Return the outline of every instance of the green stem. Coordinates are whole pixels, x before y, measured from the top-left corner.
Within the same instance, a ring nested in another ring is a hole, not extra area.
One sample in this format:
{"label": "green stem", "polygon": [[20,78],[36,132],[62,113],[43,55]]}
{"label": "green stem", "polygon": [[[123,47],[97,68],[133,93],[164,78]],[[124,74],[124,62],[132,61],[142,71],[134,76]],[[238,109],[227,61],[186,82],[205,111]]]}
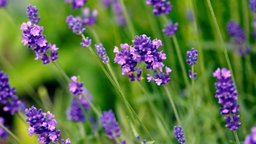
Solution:
{"label": "green stem", "polygon": [[236,131],[233,132],[236,142],[236,144],[240,144],[239,138]]}
{"label": "green stem", "polygon": [[179,116],[175,105],[171,95],[166,85],[164,85],[164,88],[167,94],[169,100],[173,109],[174,113],[174,114],[179,125],[181,126],[181,122]]}
{"label": "green stem", "polygon": [[53,62],[53,64],[61,74],[63,76],[67,83],[71,82],[70,81],[69,77],[68,76],[64,71],[58,64],[57,62]]}
{"label": "green stem", "polygon": [[1,127],[9,134],[19,143],[21,143],[21,140],[16,136],[15,135],[14,133],[13,133],[6,127],[2,124],[0,124],[0,128]]}
{"label": "green stem", "polygon": [[100,110],[99,110],[94,106],[95,105],[91,103],[91,101],[86,97],[88,96],[83,95],[83,96],[89,105],[96,114],[98,118],[99,116],[100,118],[101,114]]}
{"label": "green stem", "polygon": [[[228,67],[232,74],[232,78],[234,79],[233,71],[232,69],[230,60],[228,54],[226,47],[225,49],[225,44],[220,30],[216,17],[211,4],[210,0],[207,0],[207,4],[209,8],[214,24],[216,30],[219,38],[220,38],[220,44],[223,49],[226,61],[228,65]],[[235,81],[234,82],[235,84]]]}
{"label": "green stem", "polygon": [[131,34],[132,39],[135,35],[135,31],[133,26],[131,22],[131,20],[128,15],[127,10],[124,4],[124,0],[120,0],[120,2],[122,9],[124,15],[127,22],[128,28]]}

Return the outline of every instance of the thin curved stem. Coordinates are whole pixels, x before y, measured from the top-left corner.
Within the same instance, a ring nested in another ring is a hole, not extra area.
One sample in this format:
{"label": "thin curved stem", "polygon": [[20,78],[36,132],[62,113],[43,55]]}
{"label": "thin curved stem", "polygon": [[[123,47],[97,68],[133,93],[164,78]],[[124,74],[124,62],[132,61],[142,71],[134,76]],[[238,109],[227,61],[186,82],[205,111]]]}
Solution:
{"label": "thin curved stem", "polygon": [[15,139],[15,141],[17,141],[19,143],[21,143],[21,140],[13,133],[6,127],[2,124],[0,124],[0,128],[1,127],[9,134],[11,134],[9,135]]}
{"label": "thin curved stem", "polygon": [[236,131],[233,132],[236,142],[236,144],[240,144],[239,138]]}

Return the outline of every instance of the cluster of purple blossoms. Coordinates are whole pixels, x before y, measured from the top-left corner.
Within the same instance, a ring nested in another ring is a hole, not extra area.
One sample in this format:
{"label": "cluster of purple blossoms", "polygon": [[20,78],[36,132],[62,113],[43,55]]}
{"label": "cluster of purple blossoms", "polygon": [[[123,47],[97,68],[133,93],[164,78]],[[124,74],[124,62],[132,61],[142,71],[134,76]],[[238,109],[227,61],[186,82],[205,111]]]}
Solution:
{"label": "cluster of purple blossoms", "polygon": [[238,46],[238,51],[241,55],[245,55],[249,53],[250,52],[250,48],[246,46],[245,47],[246,37],[243,30],[238,23],[234,22],[235,21],[230,21],[227,26],[227,29],[230,36],[233,37],[234,40],[233,43]]}
{"label": "cluster of purple blossoms", "polygon": [[[35,60],[37,60],[41,59],[43,64],[47,64],[54,61],[58,58],[58,49],[55,44],[51,44],[47,41],[45,36],[43,34],[42,36],[43,30],[44,28],[40,26],[37,25],[40,19],[38,16],[37,12],[38,12],[37,8],[34,6],[29,5],[27,8],[27,11],[28,17],[30,21],[27,22],[22,24],[20,29],[23,31],[22,39],[22,43],[23,43],[25,47],[26,45],[35,52],[36,56]],[[50,58],[47,53],[49,49],[50,51]]]}
{"label": "cluster of purple blossoms", "polygon": [[116,120],[114,113],[113,114],[112,110],[107,111],[103,112],[101,116],[100,117],[101,124],[103,127],[106,133],[111,140],[115,139],[116,137],[120,137],[120,130],[118,122]]}
{"label": "cluster of purple blossoms", "polygon": [[86,29],[83,27],[82,19],[79,17],[75,17],[71,15],[69,15],[68,17],[67,15],[66,22],[67,23],[69,27],[73,32],[74,33],[78,35],[80,35],[84,33]]}
{"label": "cluster of purple blossoms", "polygon": [[84,38],[82,38],[82,42],[79,44],[83,47],[86,48],[90,46],[92,42],[92,40],[88,37]]}
{"label": "cluster of purple blossoms", "polygon": [[252,13],[256,13],[256,0],[250,0],[250,1],[249,5],[252,12]]}
{"label": "cluster of purple blossoms", "polygon": [[222,106],[220,109],[221,114],[223,115],[226,122],[227,122],[226,127],[227,128],[231,130],[229,131],[236,131],[241,124],[239,121],[240,116],[239,115],[239,104],[237,104],[237,95],[238,93],[234,84],[231,78],[231,72],[225,68],[220,69],[219,67],[214,73],[213,71],[213,77],[215,77],[217,78],[217,82],[215,84],[216,89],[216,93],[215,97],[218,98],[218,103],[222,105]]}
{"label": "cluster of purple blossoms", "polygon": [[[83,111],[86,111],[90,109],[90,107],[88,103],[85,99],[86,98],[82,97],[77,98],[73,97],[72,99],[70,108],[67,111],[67,118],[70,120],[77,122],[84,122],[85,120],[84,114]],[[90,95],[86,97],[88,97],[88,99],[91,99]]]}
{"label": "cluster of purple blossoms", "polygon": [[[198,50],[197,50],[193,48],[191,50],[187,51],[187,58],[186,62],[191,66],[195,65],[197,61],[198,55]],[[192,70],[187,71],[189,72],[189,76],[192,80],[196,78],[197,74],[198,73],[193,73]]]}
{"label": "cluster of purple blossoms", "polygon": [[168,36],[173,36],[176,32],[178,29],[178,23],[176,22],[177,23],[173,23],[170,19],[169,24],[168,23],[162,31]]}
{"label": "cluster of purple blossoms", "polygon": [[74,95],[78,97],[82,97],[82,95],[84,95],[88,97],[90,100],[91,95],[90,94],[85,87],[84,87],[82,82],[79,82],[78,77],[76,76],[72,76],[71,79],[71,83],[69,85],[69,91]]}
{"label": "cluster of purple blossoms", "polygon": [[253,127],[251,130],[251,134],[247,135],[245,139],[244,144],[256,144],[256,127]]}
{"label": "cluster of purple blossoms", "polygon": [[106,50],[103,46],[102,44],[95,44],[95,46],[97,53],[101,59],[103,63],[107,64],[109,62],[109,58],[106,52]]}
{"label": "cluster of purple blossoms", "polygon": [[112,3],[112,0],[102,0],[102,2],[106,7],[110,7]]}
{"label": "cluster of purple blossoms", "polygon": [[[37,110],[37,108],[33,106],[30,108],[25,110],[25,113],[27,117],[26,122],[31,126],[28,128],[29,134],[30,136],[34,134],[38,134],[39,135],[38,140],[40,144],[45,144],[54,143],[58,142],[58,141],[60,137],[60,130],[57,130],[56,127],[57,122],[54,118],[54,115],[51,113],[50,112],[44,113],[41,109]],[[63,144],[70,144],[70,140],[68,139],[66,141],[62,141],[65,143]]]}
{"label": "cluster of purple blossoms", "polygon": [[[8,134],[0,125],[0,139],[3,139],[7,137],[8,135]],[[4,118],[0,116],[0,124],[4,125]]]}
{"label": "cluster of purple blossoms", "polygon": [[182,127],[176,126],[174,126],[174,133],[175,137],[178,141],[179,144],[185,144],[185,140],[184,133]]}
{"label": "cluster of purple blossoms", "polygon": [[11,88],[9,82],[8,75],[4,73],[4,72],[0,70],[0,103],[4,105],[3,110],[5,111],[9,111],[12,115],[19,111],[23,111],[25,108],[25,103],[19,100],[17,96],[16,97],[16,92],[15,88]]}
{"label": "cluster of purple blossoms", "polygon": [[72,8],[74,9],[78,9],[84,6],[87,1],[88,0],[65,0],[66,3],[68,3],[72,4]]}
{"label": "cluster of purple blossoms", "polygon": [[163,0],[146,0],[146,4],[151,5],[154,7],[153,12],[155,15],[160,16],[162,14],[167,14],[165,15],[169,14],[172,9],[172,7],[169,1]]}
{"label": "cluster of purple blossoms", "polygon": [[7,4],[7,0],[0,0],[0,8],[3,7],[5,7]]}
{"label": "cluster of purple blossoms", "polygon": [[91,12],[89,8],[84,8],[83,11],[82,21],[83,25],[85,25],[90,26],[95,24],[96,22],[96,18],[98,14],[98,11],[94,9],[95,10],[92,10]]}
{"label": "cluster of purple blossoms", "polygon": [[118,26],[126,26],[126,20],[124,16],[122,8],[120,3],[119,0],[113,0],[113,8],[115,15],[116,22]]}
{"label": "cluster of purple blossoms", "polygon": [[[147,74],[147,80],[150,81],[154,81],[158,85],[167,84],[170,80],[169,75],[171,71],[171,69],[167,67],[166,68],[162,61],[166,59],[166,54],[162,51],[158,52],[158,48],[163,45],[162,44],[161,40],[155,39],[152,42],[149,36],[148,38],[146,35],[136,36],[135,40],[133,40],[134,47],[127,44],[120,44],[121,50],[120,52],[118,48],[119,47],[115,47],[114,52],[116,55],[114,61],[120,65],[122,69],[122,75],[126,75],[129,76],[130,80],[134,82],[135,79],[139,81],[142,80],[142,68],[141,68],[137,66],[141,63],[145,63],[146,65],[146,69],[152,70],[155,76],[151,74]],[[164,70],[164,66],[165,68],[165,73]]]}

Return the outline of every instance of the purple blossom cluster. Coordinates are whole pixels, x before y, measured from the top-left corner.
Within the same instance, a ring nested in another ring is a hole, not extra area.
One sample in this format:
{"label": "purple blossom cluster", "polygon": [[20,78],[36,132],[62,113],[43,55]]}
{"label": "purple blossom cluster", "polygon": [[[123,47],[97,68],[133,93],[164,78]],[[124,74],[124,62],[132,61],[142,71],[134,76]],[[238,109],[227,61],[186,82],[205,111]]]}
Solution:
{"label": "purple blossom cluster", "polygon": [[112,0],[102,0],[102,2],[106,7],[110,7],[112,3]]}
{"label": "purple blossom cluster", "polygon": [[29,5],[27,8],[27,13],[30,20],[30,21],[27,22],[22,24],[20,29],[23,31],[22,39],[22,43],[23,43],[25,47],[27,45],[29,49],[32,49],[35,53],[36,57],[35,60],[42,60],[43,65],[44,64],[47,64],[51,62],[53,62],[58,59],[58,49],[55,44],[51,44],[47,41],[45,36],[43,35],[42,35],[44,28],[36,24],[39,22],[40,18],[39,18],[37,13],[38,11],[36,7],[34,6]]}
{"label": "purple blossom cluster", "polygon": [[253,127],[251,130],[251,134],[247,135],[245,139],[244,144],[256,144],[256,127]]}
{"label": "purple blossom cluster", "polygon": [[103,46],[102,44],[95,44],[95,46],[97,53],[101,59],[103,63],[107,64],[109,62],[109,58],[106,52],[106,50]]}
{"label": "purple blossom cluster", "polygon": [[169,24],[168,23],[162,31],[168,36],[173,36],[176,32],[178,29],[178,23],[176,22],[177,23],[173,23],[170,19]]}
{"label": "purple blossom cluster", "polygon": [[74,33],[78,35],[80,35],[84,33],[86,29],[83,27],[83,23],[81,18],[79,17],[75,17],[71,15],[69,15],[68,17],[67,15],[66,22],[67,23],[69,27],[73,32]]}
{"label": "purple blossom cluster", "polygon": [[0,8],[3,7],[5,7],[7,4],[7,0],[0,0]]}
{"label": "purple blossom cluster", "polygon": [[172,7],[169,1],[163,0],[146,0],[146,4],[151,5],[154,7],[153,12],[156,16],[159,16],[163,14],[167,14],[166,15],[170,13],[172,9]]}
{"label": "purple blossom cluster", "polygon": [[218,98],[218,103],[222,105],[222,106],[220,109],[221,114],[223,115],[226,122],[227,122],[226,127],[227,128],[231,130],[229,131],[236,131],[241,124],[239,121],[240,116],[239,115],[239,104],[237,104],[237,97],[238,91],[237,93],[236,87],[233,82],[231,78],[231,72],[225,68],[220,69],[219,67],[214,73],[213,71],[213,77],[217,78],[217,82],[215,84],[216,89],[216,93],[215,97]]}
{"label": "purple blossom cluster", "polygon": [[91,11],[89,8],[84,8],[83,11],[82,21],[83,25],[88,26],[94,25],[96,22],[96,18],[98,14],[98,11],[94,9],[94,10]]}
{"label": "purple blossom cluster", "polygon": [[[70,120],[77,122],[83,122],[85,121],[85,117],[83,111],[86,111],[90,109],[90,107],[88,103],[85,99],[86,98],[82,97],[77,98],[73,97],[72,99],[70,108],[67,111],[67,118]],[[88,97],[87,95],[88,99],[92,100],[91,99],[90,94]]]}
{"label": "purple blossom cluster", "polygon": [[178,126],[174,126],[174,133],[175,137],[178,141],[179,144],[185,144],[185,140],[184,133],[182,127]]}
{"label": "purple blossom cluster", "polygon": [[[118,48],[119,47],[115,47],[114,52],[116,55],[114,61],[114,62],[119,64],[121,66],[122,70],[122,75],[126,75],[129,76],[130,80],[133,81],[138,80],[138,81],[142,80],[142,68],[138,66],[140,65],[138,64],[144,63],[146,64],[145,68],[153,71],[154,75],[154,76],[151,74],[147,74],[147,79],[150,83],[150,81],[154,81],[157,85],[167,84],[170,80],[169,75],[171,71],[171,69],[167,67],[163,64],[163,60],[167,59],[166,58],[166,54],[162,51],[159,52],[158,49],[162,44],[161,40],[155,39],[152,42],[149,36],[148,38],[144,33],[143,35],[137,36],[136,37],[133,41],[134,46],[131,46],[127,44],[120,44],[121,50],[120,52]],[[165,71],[163,70],[165,67]]]}
{"label": "purple blossom cluster", "polygon": [[71,79],[71,81],[69,85],[69,90],[73,95],[78,97],[82,97],[82,95],[84,95],[88,97],[89,99],[91,96],[90,94],[84,86],[82,82],[79,82],[79,80],[77,76],[73,76],[69,79]]}
{"label": "purple blossom cluster", "polygon": [[233,42],[238,47],[238,51],[241,55],[245,55],[249,53],[250,52],[250,48],[246,46],[245,47],[246,37],[243,30],[238,23],[234,22],[235,21],[230,21],[227,26],[227,29],[230,36],[234,39]]}
{"label": "purple blossom cluster", "polygon": [[4,72],[0,70],[0,103],[4,105],[3,110],[6,111],[10,112],[12,115],[19,111],[23,111],[25,108],[25,103],[18,99],[17,95],[16,97],[16,92],[15,88],[12,88],[10,87],[8,75],[4,73]]}
{"label": "purple blossom cluster", "polygon": [[103,127],[106,133],[111,140],[116,139],[114,138],[120,137],[120,130],[118,122],[116,120],[114,113],[113,114],[112,110],[107,111],[103,112],[101,116],[100,117],[101,124]]}
{"label": "purple blossom cluster", "polygon": [[[193,48],[191,50],[187,51],[187,58],[186,62],[191,66],[195,65],[197,61],[198,55],[198,50],[197,50]],[[190,70],[188,71],[189,75],[189,76],[192,80],[196,78],[197,74],[197,73],[192,72],[192,70]]]}
{"label": "purple blossom cluster", "polygon": [[118,26],[126,26],[126,20],[124,16],[122,8],[120,3],[119,0],[113,0],[113,8],[115,15],[115,19]]}
{"label": "purple blossom cluster", "polygon": [[[0,125],[0,139],[3,139],[7,137],[8,135],[8,134]],[[0,116],[0,124],[4,125],[4,118]]]}
{"label": "purple blossom cluster", "polygon": [[82,38],[82,42],[79,44],[83,47],[86,48],[90,46],[92,42],[92,40],[88,37],[84,38]]}
{"label": "purple blossom cluster", "polygon": [[[57,122],[54,118],[54,115],[51,113],[50,112],[44,113],[41,109],[37,110],[37,108],[33,106],[30,108],[25,110],[26,117],[27,115],[26,122],[31,126],[28,128],[29,134],[30,136],[34,134],[40,135],[38,137],[38,142],[41,144],[45,144],[54,143],[58,142],[58,141],[60,137],[60,130],[57,130],[56,127]],[[70,140],[68,138],[65,142],[63,139],[63,144],[70,144]]]}
{"label": "purple blossom cluster", "polygon": [[256,13],[256,0],[250,0],[250,1],[249,5],[252,12],[252,13]]}
{"label": "purple blossom cluster", "polygon": [[73,9],[78,9],[84,6],[87,1],[88,0],[65,0],[65,2],[71,4]]}

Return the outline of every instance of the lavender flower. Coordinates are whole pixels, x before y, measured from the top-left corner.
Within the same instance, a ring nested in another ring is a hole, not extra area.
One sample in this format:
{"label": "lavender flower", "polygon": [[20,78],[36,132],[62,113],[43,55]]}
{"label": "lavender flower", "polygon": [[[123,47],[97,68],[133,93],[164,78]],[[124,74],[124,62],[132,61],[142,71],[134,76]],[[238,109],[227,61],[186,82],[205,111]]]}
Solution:
{"label": "lavender flower", "polygon": [[95,47],[97,52],[103,63],[107,64],[109,61],[109,57],[108,57],[105,49],[102,44],[95,44]]}
{"label": "lavender flower", "polygon": [[92,10],[91,13],[89,8],[84,8],[83,11],[82,21],[83,25],[89,25],[90,26],[95,24],[96,22],[96,17],[98,13],[97,10]]}
{"label": "lavender flower", "polygon": [[7,4],[7,0],[0,0],[0,8],[3,7],[5,7]]}
{"label": "lavender flower", "polygon": [[[72,99],[71,106],[67,111],[67,115],[68,119],[76,122],[84,122],[85,120],[85,119],[82,108],[84,109],[84,111],[88,110],[90,107],[86,100],[85,101],[84,97],[79,97],[78,99],[73,97]],[[88,95],[88,99],[91,99],[90,95],[89,97]]]}
{"label": "lavender flower", "polygon": [[69,90],[71,93],[79,98],[83,96],[81,95],[87,96],[89,100],[90,98],[91,100],[91,96],[90,94],[87,90],[83,85],[83,83],[79,82],[78,77],[76,76],[72,76],[71,79],[71,83],[69,85]]}
{"label": "lavender flower", "polygon": [[252,12],[252,13],[256,13],[256,0],[250,0],[250,4],[249,5]]}
{"label": "lavender flower", "polygon": [[170,19],[169,24],[168,23],[162,31],[168,36],[171,36],[175,34],[178,29],[178,23],[173,23]]}
{"label": "lavender flower", "polygon": [[166,58],[166,54],[162,51],[159,52],[158,49],[162,44],[161,40],[155,39],[152,42],[149,36],[148,38],[145,34],[140,36],[136,36],[135,40],[133,40],[134,47],[127,44],[121,44],[120,46],[122,50],[120,52],[118,48],[119,47],[115,47],[114,52],[116,55],[114,61],[120,65],[122,69],[122,75],[126,75],[129,76],[130,80],[134,82],[135,79],[139,81],[142,80],[141,73],[142,75],[142,68],[141,68],[137,66],[141,63],[145,63],[146,65],[146,69],[152,70],[155,76],[151,75],[153,74],[148,74],[148,81],[153,81],[157,83],[157,85],[167,84],[170,81],[169,74],[171,71],[171,69],[167,67],[165,69],[165,73],[163,72],[164,66],[163,62]]}
{"label": "lavender flower", "polygon": [[187,58],[186,62],[191,66],[195,65],[197,61],[198,55],[198,50],[197,50],[193,48],[191,50],[187,51]]}
{"label": "lavender flower", "polygon": [[90,46],[92,41],[89,37],[84,38],[86,39],[82,38],[82,42],[79,44],[83,47],[86,48]]}
{"label": "lavender flower", "polygon": [[182,127],[176,126],[174,126],[174,133],[175,137],[178,141],[179,144],[185,144],[185,140],[184,133],[182,129]]}
{"label": "lavender flower", "polygon": [[219,67],[213,74],[213,77],[216,77],[218,81],[215,84],[216,89],[216,93],[215,97],[218,98],[218,103],[222,105],[222,106],[220,109],[221,114],[223,115],[226,122],[227,122],[226,127],[230,129],[230,131],[236,131],[241,124],[239,121],[240,116],[239,115],[239,104],[237,104],[237,94],[238,94],[235,86],[231,78],[231,72],[225,68],[220,69]]}
{"label": "lavender flower", "polygon": [[[0,139],[5,139],[8,135],[8,134],[0,125]],[[4,125],[4,118],[0,116],[0,124]]]}
{"label": "lavender flower", "polygon": [[103,126],[106,133],[110,139],[114,139],[116,137],[120,137],[120,130],[118,122],[117,122],[113,112],[111,111],[113,110],[111,110],[103,112],[101,116],[100,117],[101,125]]}
{"label": "lavender flower", "polygon": [[126,26],[126,20],[123,13],[121,5],[119,1],[120,0],[112,0],[114,1],[113,4],[113,8],[115,15],[116,22],[118,26]]}
{"label": "lavender flower", "polygon": [[112,0],[102,0],[102,2],[106,7],[110,7],[112,3]]}
{"label": "lavender flower", "polygon": [[72,8],[74,9],[78,9],[84,6],[87,0],[65,0],[66,3],[68,3],[72,4]]}
{"label": "lavender flower", "polygon": [[29,133],[30,136],[34,134],[38,134],[39,135],[38,140],[40,144],[46,143],[47,144],[53,142],[51,143],[55,143],[59,140],[60,136],[60,130],[57,130],[56,127],[57,122],[54,118],[54,116],[53,114],[49,112],[45,113],[40,109],[38,110],[33,106],[30,108],[25,110],[26,116],[27,116],[26,121],[30,126],[28,129]]}
{"label": "lavender flower", "polygon": [[40,20],[40,17],[38,15],[38,10],[35,6],[29,5],[27,7],[27,13],[26,11],[29,20],[34,24],[38,24]]}
{"label": "lavender flower", "polygon": [[244,33],[240,26],[236,22],[232,21],[231,20],[228,24],[227,28],[228,30],[228,34],[229,32],[230,36],[234,38],[234,42],[235,44],[239,44],[241,45],[245,42],[246,38]]}
{"label": "lavender flower", "polygon": [[250,134],[246,136],[244,144],[256,144],[256,127],[253,127],[251,130],[251,134]]}
{"label": "lavender flower", "polygon": [[73,32],[74,33],[78,35],[80,35],[84,33],[86,29],[83,27],[83,23],[81,18],[79,17],[75,17],[71,15],[69,17],[68,15],[66,19],[66,23],[67,23],[69,27]]}
{"label": "lavender flower", "polygon": [[0,103],[2,103],[4,105],[3,110],[5,111],[9,111],[12,115],[19,111],[22,111],[24,107],[24,103],[18,99],[17,95],[16,97],[16,92],[15,88],[11,88],[9,82],[8,75],[4,73],[4,72],[0,70]]}
{"label": "lavender flower", "polygon": [[153,12],[156,16],[159,16],[163,14],[167,14],[165,15],[169,14],[172,9],[172,7],[169,1],[168,3],[166,0],[146,0],[146,4],[151,5],[154,7]]}
{"label": "lavender flower", "polygon": [[63,139],[61,140],[61,144],[71,144],[71,142],[69,138],[65,140]]}

